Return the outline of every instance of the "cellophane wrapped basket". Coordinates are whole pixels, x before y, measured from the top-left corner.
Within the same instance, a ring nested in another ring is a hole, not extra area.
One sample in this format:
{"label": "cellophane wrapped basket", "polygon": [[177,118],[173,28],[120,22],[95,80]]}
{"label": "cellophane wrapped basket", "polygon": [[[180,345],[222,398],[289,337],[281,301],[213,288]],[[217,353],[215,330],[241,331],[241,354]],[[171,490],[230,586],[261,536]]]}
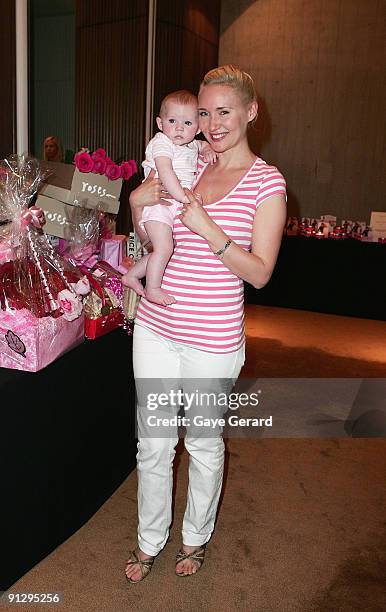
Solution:
{"label": "cellophane wrapped basket", "polygon": [[89,270],[82,266],[82,270],[88,279],[90,284],[90,292],[85,299],[84,305],[85,321],[85,336],[89,339],[95,339],[119,327],[125,327],[125,322],[122,307],[122,289],[121,274],[115,270],[105,261],[98,262]]}
{"label": "cellophane wrapped basket", "polygon": [[84,326],[82,298],[89,290],[89,284],[78,269],[58,256],[42,231],[42,227],[45,222],[43,210],[30,205],[45,175],[36,159],[25,155],[13,155],[0,162],[0,222],[8,222],[7,231],[1,238],[2,251],[8,253],[7,257],[0,261],[0,366],[30,371],[40,370],[65,352],[84,340]]}

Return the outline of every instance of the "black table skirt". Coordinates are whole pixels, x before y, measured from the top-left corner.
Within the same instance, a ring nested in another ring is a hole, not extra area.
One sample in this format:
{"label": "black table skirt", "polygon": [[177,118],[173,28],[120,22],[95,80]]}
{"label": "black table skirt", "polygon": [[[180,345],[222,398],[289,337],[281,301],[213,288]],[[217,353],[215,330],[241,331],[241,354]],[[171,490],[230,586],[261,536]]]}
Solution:
{"label": "black table skirt", "polygon": [[0,591],[7,588],[83,525],[109,497],[134,468],[136,451],[135,428],[135,398],[131,352],[131,339],[121,329],[94,341],[87,341],[38,373],[30,373],[0,368],[0,385],[2,434],[1,449],[1,472],[2,498],[0,507],[1,533],[1,575]]}
{"label": "black table skirt", "polygon": [[338,240],[297,237],[284,237],[275,270],[268,284],[260,290],[254,289],[251,285],[245,284],[245,299],[247,303],[293,308],[333,314],[373,319],[386,320],[386,245],[375,243],[363,243],[354,239]]}

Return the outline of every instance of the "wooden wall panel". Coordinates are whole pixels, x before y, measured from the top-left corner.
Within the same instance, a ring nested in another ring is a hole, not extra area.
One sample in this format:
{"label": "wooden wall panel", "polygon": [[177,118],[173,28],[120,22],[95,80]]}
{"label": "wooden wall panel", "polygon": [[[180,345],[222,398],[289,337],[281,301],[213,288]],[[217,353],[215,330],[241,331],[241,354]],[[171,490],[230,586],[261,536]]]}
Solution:
{"label": "wooden wall panel", "polygon": [[[140,163],[144,156],[148,8],[148,2],[143,0],[77,0],[76,9],[76,147],[86,146],[91,149],[104,145],[112,159],[133,158]],[[154,108],[157,113],[161,98],[172,90],[186,88],[197,91],[202,76],[209,69],[217,65],[220,5],[219,0],[209,3],[199,0],[158,0],[156,21],[155,82]],[[118,221],[120,230],[127,232],[130,227],[128,205],[128,193],[133,184],[125,187]]]}
{"label": "wooden wall panel", "polygon": [[2,0],[1,5],[0,32],[0,57],[2,58],[0,96],[0,159],[16,151],[16,70],[15,55],[16,51],[15,46],[15,0]]}
{"label": "wooden wall panel", "polygon": [[385,144],[386,74],[384,68],[386,60],[385,32],[386,2],[382,0],[222,0],[219,63],[236,63],[252,74],[256,81],[261,109],[256,130],[251,140],[256,150],[268,161],[277,164],[286,177],[289,191],[290,213],[315,216],[324,213],[368,221],[371,210],[386,210],[386,183],[385,178],[386,156]]}
{"label": "wooden wall panel", "polygon": [[[92,150],[101,146],[105,147],[110,157],[115,160],[134,158],[139,163],[144,157],[144,137],[148,17],[147,10],[148,3],[140,0],[108,0],[77,0],[76,10],[76,148],[86,146]],[[118,219],[120,231],[129,231],[131,224],[129,217],[128,196],[130,185],[125,184],[121,200],[121,207]]]}
{"label": "wooden wall panel", "polygon": [[197,93],[203,75],[210,69],[218,65],[218,56],[220,4],[219,0],[208,2],[204,0],[157,0],[156,50],[154,100],[154,113],[158,113],[161,100],[167,93],[179,89],[188,89]]}

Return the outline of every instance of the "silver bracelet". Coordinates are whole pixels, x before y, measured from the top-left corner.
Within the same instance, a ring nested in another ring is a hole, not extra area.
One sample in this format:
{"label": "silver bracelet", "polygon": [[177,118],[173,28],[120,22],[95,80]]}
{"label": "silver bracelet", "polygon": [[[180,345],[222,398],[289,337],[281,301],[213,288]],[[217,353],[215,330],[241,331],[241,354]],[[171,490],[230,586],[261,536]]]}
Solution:
{"label": "silver bracelet", "polygon": [[222,248],[215,252],[214,253],[215,255],[221,259],[223,257],[221,257],[229,247],[233,241],[230,239],[229,238]]}

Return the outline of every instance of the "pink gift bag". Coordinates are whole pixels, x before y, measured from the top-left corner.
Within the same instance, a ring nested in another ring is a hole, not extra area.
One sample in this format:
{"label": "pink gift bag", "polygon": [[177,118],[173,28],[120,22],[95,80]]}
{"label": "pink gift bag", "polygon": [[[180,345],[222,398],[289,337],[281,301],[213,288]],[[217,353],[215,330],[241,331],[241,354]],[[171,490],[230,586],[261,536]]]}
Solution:
{"label": "pink gift bag", "polygon": [[117,271],[121,264],[122,260],[126,255],[124,251],[124,246],[126,242],[127,237],[123,235],[115,235],[111,238],[107,239],[101,239],[100,244],[100,260],[104,261],[108,263]]}

